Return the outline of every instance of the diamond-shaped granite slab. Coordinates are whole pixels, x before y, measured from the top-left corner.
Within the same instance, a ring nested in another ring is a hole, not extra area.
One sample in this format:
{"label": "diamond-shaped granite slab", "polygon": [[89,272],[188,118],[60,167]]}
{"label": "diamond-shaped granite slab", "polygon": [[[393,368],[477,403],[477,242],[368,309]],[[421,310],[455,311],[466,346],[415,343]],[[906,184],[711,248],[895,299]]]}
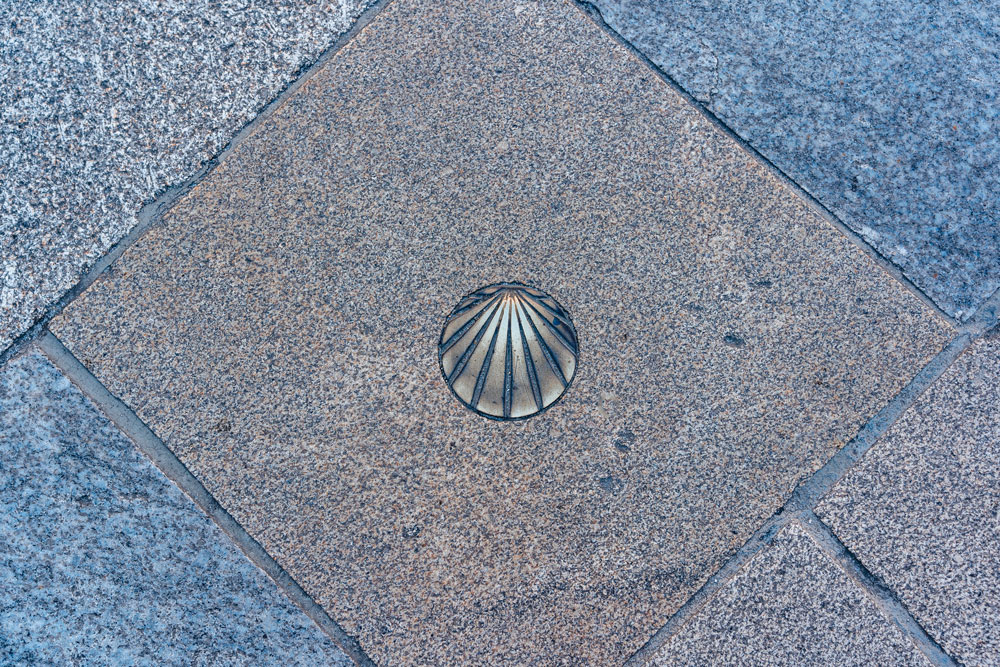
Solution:
{"label": "diamond-shaped granite slab", "polygon": [[[835,453],[953,334],[945,324],[575,7],[564,2],[450,2],[434,5],[395,0],[58,318],[52,329],[93,372],[140,415],[220,501],[379,663],[618,663],[636,650],[787,497],[797,483]],[[514,423],[484,419],[457,402],[440,374],[437,348],[445,318],[465,294],[508,280],[542,289],[571,315],[580,352],[573,384],[559,403],[537,417]]]}

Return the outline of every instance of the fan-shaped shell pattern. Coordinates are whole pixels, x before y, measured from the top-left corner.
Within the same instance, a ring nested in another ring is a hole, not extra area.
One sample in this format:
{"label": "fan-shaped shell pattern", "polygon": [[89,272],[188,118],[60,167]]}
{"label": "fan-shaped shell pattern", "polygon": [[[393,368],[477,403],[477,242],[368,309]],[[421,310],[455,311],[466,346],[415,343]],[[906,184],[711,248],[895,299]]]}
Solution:
{"label": "fan-shaped shell pattern", "polygon": [[464,298],[449,316],[443,330],[439,346],[439,355],[443,374],[449,387],[466,406],[485,416],[500,419],[525,418],[540,412],[558,400],[568,388],[575,374],[578,355],[578,343],[575,329],[567,313],[552,297],[537,289],[514,283],[501,283],[482,288]]}

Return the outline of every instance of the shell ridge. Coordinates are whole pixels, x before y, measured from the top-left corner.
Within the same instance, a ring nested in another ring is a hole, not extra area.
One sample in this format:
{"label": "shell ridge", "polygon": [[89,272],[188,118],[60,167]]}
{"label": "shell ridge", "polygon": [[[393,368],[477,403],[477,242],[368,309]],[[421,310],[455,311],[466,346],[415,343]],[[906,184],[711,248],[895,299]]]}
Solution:
{"label": "shell ridge", "polygon": [[513,298],[507,306],[507,335],[505,361],[504,376],[503,405],[503,416],[509,419],[511,410],[513,385],[513,365],[512,334],[513,320],[511,312],[513,308]]}
{"label": "shell ridge", "polygon": [[[496,343],[500,330],[503,317],[502,312],[496,316],[499,318],[497,325],[494,330],[492,338],[486,352],[486,356],[480,368],[472,400],[470,402],[473,407],[478,406],[489,371],[495,351]],[[506,310],[506,304],[501,304],[497,307]]]}
{"label": "shell ridge", "polygon": [[449,387],[453,385],[456,379],[460,376],[472,355],[479,344],[486,331],[489,327],[489,323],[496,314],[502,304],[498,303],[491,312],[487,321],[479,330],[473,340],[466,349],[448,378]]}
{"label": "shell ridge", "polygon": [[[553,372],[563,385],[565,387],[567,383],[561,368],[557,361],[553,352],[538,330],[534,320],[529,313],[527,319],[542,352]],[[531,304],[526,301],[526,305],[531,309]]]}
{"label": "shell ridge", "polygon": [[563,346],[573,354],[577,354],[576,346],[566,339],[565,335],[546,318],[538,309],[534,304],[539,302],[533,299],[531,300],[526,300],[528,307],[534,311],[542,321],[546,327],[557,339]]}
{"label": "shell ridge", "polygon": [[[495,297],[493,301],[488,301],[482,308],[480,313],[472,318],[457,331],[444,343],[440,346],[440,353],[444,354],[453,346],[458,343],[462,336],[479,321],[482,319],[483,315],[499,297]],[[455,317],[469,311],[468,307],[462,311],[455,314]]]}
{"label": "shell ridge", "polygon": [[[539,298],[534,300],[535,303],[541,306],[553,316],[562,322],[568,324],[569,318],[567,313],[558,305],[553,306],[548,303],[548,299]],[[576,344],[575,335],[573,335],[573,340],[569,341],[573,347],[573,351],[576,352]]]}
{"label": "shell ridge", "polygon": [[516,312],[516,316],[518,320],[518,327],[522,342],[522,347],[525,356],[524,360],[533,396],[537,409],[541,410],[544,407],[537,372],[525,332],[525,328],[522,319],[522,309],[521,300],[519,297]]}

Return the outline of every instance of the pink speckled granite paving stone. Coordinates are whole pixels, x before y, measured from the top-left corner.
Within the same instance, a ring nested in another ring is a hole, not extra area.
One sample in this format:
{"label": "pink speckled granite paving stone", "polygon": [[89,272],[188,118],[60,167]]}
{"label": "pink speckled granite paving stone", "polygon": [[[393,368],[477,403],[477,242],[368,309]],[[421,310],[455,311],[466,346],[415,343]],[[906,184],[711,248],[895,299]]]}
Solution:
{"label": "pink speckled granite paving stone", "polygon": [[[395,0],[53,323],[53,330],[92,371],[139,414],[219,500],[378,662],[388,664],[614,664],[634,652],[790,494],[796,483],[822,465],[954,335],[951,329],[574,7],[564,3],[451,2],[430,6]],[[499,281],[519,281],[543,289],[570,312],[580,340],[577,376],[561,402],[538,417],[515,423],[485,420],[459,405],[441,377],[436,349],[444,319],[464,294]]]}

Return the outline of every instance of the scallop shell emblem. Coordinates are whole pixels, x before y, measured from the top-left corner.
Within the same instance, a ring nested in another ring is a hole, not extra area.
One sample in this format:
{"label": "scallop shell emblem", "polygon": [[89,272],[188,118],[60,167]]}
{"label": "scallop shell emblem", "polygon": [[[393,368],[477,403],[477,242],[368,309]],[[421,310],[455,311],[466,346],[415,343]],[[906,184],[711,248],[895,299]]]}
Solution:
{"label": "scallop shell emblem", "polygon": [[465,406],[486,417],[503,420],[528,418],[553,405],[567,390],[575,375],[578,357],[578,342],[575,328],[567,313],[552,297],[538,289],[516,283],[501,283],[484,287],[463,298],[447,318],[439,344],[439,356],[442,372],[449,387]]}

